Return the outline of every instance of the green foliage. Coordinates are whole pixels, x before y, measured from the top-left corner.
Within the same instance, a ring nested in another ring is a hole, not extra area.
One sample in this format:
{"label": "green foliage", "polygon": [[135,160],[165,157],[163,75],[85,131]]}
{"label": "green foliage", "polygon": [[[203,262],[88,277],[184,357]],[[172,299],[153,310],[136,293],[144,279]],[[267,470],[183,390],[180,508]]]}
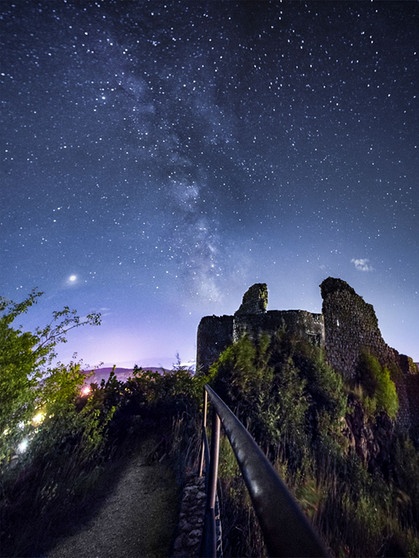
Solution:
{"label": "green foliage", "polygon": [[390,418],[395,418],[399,408],[399,402],[396,387],[390,376],[389,368],[383,367],[377,379],[376,397],[378,409],[384,410],[388,414]]}
{"label": "green foliage", "polygon": [[227,403],[259,442],[262,447],[275,454],[279,448],[286,448],[287,454],[297,468],[303,457],[300,451],[306,445],[300,441],[305,435],[305,414],[308,402],[304,394],[306,385],[299,376],[299,372],[291,360],[282,363],[283,373],[276,373],[275,367],[271,365],[272,351],[269,336],[262,336],[255,344],[248,336],[243,336],[223,353],[210,371],[215,389]]}
{"label": "green foliage", "polygon": [[[54,364],[56,345],[66,341],[66,335],[70,330],[87,324],[98,325],[100,321],[99,314],[91,314],[83,319],[67,307],[54,313],[51,322],[44,327],[39,327],[33,332],[24,332],[13,326],[15,320],[34,305],[42,293],[34,291],[22,302],[16,303],[0,298],[0,425],[0,489],[3,496],[0,507],[0,546],[12,555],[27,552],[25,538],[21,533],[15,533],[15,524],[30,533],[36,528],[42,532],[54,502],[59,502],[64,509],[69,498],[75,496],[81,480],[88,470],[96,468],[95,459],[100,455],[106,441],[106,427],[112,416],[112,410],[105,413],[98,409],[93,398],[81,399],[80,390],[86,378],[78,363]],[[35,521],[35,516],[42,525]]]}
{"label": "green foliage", "polygon": [[20,436],[18,425],[27,422],[31,417],[34,410],[37,396],[36,390],[40,377],[39,368],[43,363],[48,351],[42,348],[36,350],[39,341],[37,336],[28,332],[23,332],[18,329],[13,329],[10,325],[16,317],[25,312],[35,303],[40,294],[34,292],[23,302],[19,304],[0,298],[0,310],[2,314],[0,318],[0,451],[0,461],[10,455],[11,447],[17,443],[18,436]]}
{"label": "green foliage", "polygon": [[[108,490],[116,479],[108,473],[120,462],[124,455],[130,454],[146,440],[153,436],[153,448],[148,455],[148,461],[170,455],[172,450],[181,455],[178,475],[183,474],[191,462],[196,463],[198,447],[196,406],[196,400],[191,401],[191,408],[186,407],[193,378],[177,371],[170,377],[140,375],[126,383],[119,382],[114,374],[100,385],[93,385],[89,396],[79,396],[80,372],[78,365],[73,364],[56,371],[48,382],[48,391],[55,398],[44,407],[45,420],[34,432],[26,452],[13,461],[13,466],[5,464],[0,469],[0,541],[1,555],[13,556],[32,555],[44,555],[48,539],[67,526],[70,517],[73,524],[79,510],[87,509],[97,490]],[[58,385],[63,386],[58,395],[55,391]],[[178,394],[183,404],[178,405]],[[178,377],[180,386],[175,386]]]}
{"label": "green foliage", "polygon": [[[0,298],[0,309],[2,313],[0,319],[0,433],[0,464],[6,465],[15,452],[18,441],[24,439],[33,440],[25,457],[27,462],[36,452],[38,447],[46,448],[46,440],[51,439],[53,444],[57,443],[57,437],[73,435],[77,429],[94,430],[95,420],[92,413],[87,421],[87,408],[81,412],[77,409],[76,401],[86,377],[77,363],[71,363],[67,366],[59,363],[52,367],[56,345],[66,341],[67,332],[77,327],[88,324],[95,325],[100,324],[100,316],[92,313],[82,320],[75,311],[68,308],[53,313],[52,321],[44,327],[37,327],[34,333],[21,331],[12,327],[13,322],[35,304],[42,293],[34,290],[24,301],[17,303]],[[87,439],[92,438],[93,434],[88,434]],[[88,428],[89,419],[91,423]]]}
{"label": "green foliage", "polygon": [[[179,364],[173,372],[160,374],[135,367],[132,377],[126,382],[119,381],[114,371],[100,385],[91,384],[89,393],[81,393],[87,377],[78,363],[54,364],[56,345],[66,341],[66,334],[72,329],[86,324],[97,325],[100,320],[97,314],[88,315],[84,320],[67,307],[53,314],[51,323],[30,333],[13,327],[14,320],[33,305],[41,294],[34,291],[24,302],[15,303],[0,299],[0,441],[0,547],[6,555],[33,555],[42,551],[41,547],[52,527],[57,530],[81,506],[85,505],[89,493],[97,486],[105,471],[126,452],[130,452],[151,435],[160,439],[150,456],[170,455],[173,450],[182,453],[182,472],[198,456],[197,423],[204,378],[195,377]],[[19,445],[25,439],[27,446],[19,452]]]}
{"label": "green foliage", "polygon": [[[54,397],[60,393],[61,389],[58,378],[64,381],[66,374],[47,367],[54,361],[56,344],[65,342],[67,332],[74,328],[87,324],[96,325],[100,323],[100,314],[91,314],[82,320],[75,311],[68,308],[53,313],[52,321],[44,327],[37,328],[34,333],[22,331],[18,328],[13,328],[12,323],[35,304],[42,293],[38,291],[32,291],[24,301],[16,303],[0,297],[0,380],[0,461],[9,459],[16,450],[16,445],[23,434],[28,430],[28,426],[36,410],[53,401]],[[55,388],[51,391],[52,383],[55,383]],[[63,390],[68,389],[62,385]]]}
{"label": "green foliage", "polygon": [[339,422],[346,412],[346,396],[341,376],[334,372],[325,362],[320,349],[289,337],[283,333],[273,339],[264,335],[255,343],[246,335],[226,349],[210,370],[214,388],[227,402],[250,430],[264,449],[275,459],[280,456],[288,461],[290,469],[296,474],[306,460],[312,443],[321,438],[326,443],[339,443],[342,437],[338,430]]}
{"label": "green foliage", "polygon": [[210,376],[215,378],[215,387],[217,391],[236,411],[240,415],[246,416],[250,412],[253,416],[262,408],[272,380],[273,371],[267,364],[267,353],[268,347],[266,338],[262,338],[256,347],[246,335],[225,350],[218,361],[210,370]]}
{"label": "green foliage", "polygon": [[399,404],[396,387],[391,378],[390,371],[387,367],[383,367],[375,356],[363,351],[360,357],[358,368],[359,382],[366,393],[364,396],[364,404],[371,414],[375,414],[383,411],[387,413],[390,418],[394,419],[398,413]]}
{"label": "green foliage", "polygon": [[262,533],[256,518],[250,498],[241,476],[238,464],[230,444],[226,436],[221,435],[220,446],[219,477],[223,495],[222,504],[223,548],[224,556],[257,556],[262,558],[267,556]]}
{"label": "green foliage", "polygon": [[325,361],[324,352],[317,347],[309,344],[308,342],[301,341],[296,343],[293,351],[295,363],[302,373],[307,382],[309,391],[318,408],[327,410],[333,420],[337,420],[346,414],[346,395],[342,376],[338,373]]}
{"label": "green foliage", "polygon": [[[408,485],[419,486],[419,459],[417,450],[405,441],[395,445],[391,452],[391,463],[381,467],[377,462],[371,470],[363,463],[351,444],[346,417],[349,412],[348,395],[356,392],[369,416],[376,418],[383,411],[394,419],[398,407],[397,394],[389,370],[369,355],[364,355],[360,371],[362,380],[355,388],[345,385],[341,376],[327,364],[322,350],[283,332],[268,342],[265,337],[253,342],[247,337],[240,339],[225,351],[211,369],[211,380],[214,387],[246,425],[260,446],[269,456],[289,488],[300,501],[306,512],[321,532],[335,555],[413,555],[418,546],[419,494]],[[229,459],[220,465],[226,509],[232,511],[231,520],[244,524],[251,517],[239,511],[246,508],[246,499],[238,485],[238,475]],[[236,545],[231,553],[257,553],[255,544],[236,537],[232,528],[225,543]]]}
{"label": "green foliage", "polygon": [[26,455],[26,460],[40,459],[43,463],[47,455],[52,459],[59,447],[60,458],[72,467],[76,461],[79,467],[91,463],[100,456],[106,442],[107,428],[116,410],[116,405],[104,404],[105,399],[102,395],[107,388],[93,390],[89,397],[81,397],[81,389],[86,379],[85,375],[81,370],[79,364],[71,363],[66,366],[61,364],[54,368],[43,384],[43,394],[45,401],[43,409],[45,415],[45,419],[33,440]]}

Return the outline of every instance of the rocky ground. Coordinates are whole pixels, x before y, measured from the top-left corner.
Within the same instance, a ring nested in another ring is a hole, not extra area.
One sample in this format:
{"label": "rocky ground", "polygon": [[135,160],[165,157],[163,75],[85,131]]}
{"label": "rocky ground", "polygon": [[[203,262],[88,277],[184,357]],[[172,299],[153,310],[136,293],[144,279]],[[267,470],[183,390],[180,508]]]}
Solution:
{"label": "rocky ground", "polygon": [[206,498],[205,489],[205,478],[192,474],[187,477],[183,493],[178,525],[176,536],[173,547],[172,558],[178,558],[195,557],[199,555],[204,520],[205,502]]}
{"label": "rocky ground", "polygon": [[148,465],[143,452],[133,458],[95,515],[84,522],[82,518],[79,524],[78,531],[61,540],[45,555],[49,558],[119,558],[156,558],[169,556],[177,527],[179,513],[178,500],[178,489],[172,472],[166,465],[159,463]]}

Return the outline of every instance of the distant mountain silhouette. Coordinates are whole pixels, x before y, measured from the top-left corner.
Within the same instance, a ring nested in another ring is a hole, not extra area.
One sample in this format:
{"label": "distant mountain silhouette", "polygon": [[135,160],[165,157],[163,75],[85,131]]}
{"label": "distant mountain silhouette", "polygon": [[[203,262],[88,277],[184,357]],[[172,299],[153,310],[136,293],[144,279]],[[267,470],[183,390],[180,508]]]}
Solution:
{"label": "distant mountain silhouette", "polygon": [[[103,380],[107,381],[111,372],[113,369],[113,367],[105,367],[92,370],[85,371],[86,375],[92,373],[92,375],[89,379],[89,383],[99,383]],[[120,368],[116,367],[114,371],[119,381],[126,381],[129,377],[133,375],[133,368]],[[148,371],[156,372],[162,374],[168,370],[161,367],[144,367],[143,370]]]}

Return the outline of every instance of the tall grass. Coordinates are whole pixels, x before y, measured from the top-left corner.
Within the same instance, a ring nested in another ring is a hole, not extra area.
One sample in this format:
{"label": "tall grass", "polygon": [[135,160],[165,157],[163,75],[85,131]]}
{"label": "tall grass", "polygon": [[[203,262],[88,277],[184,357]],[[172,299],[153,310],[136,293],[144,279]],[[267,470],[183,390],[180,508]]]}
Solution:
{"label": "tall grass", "polygon": [[220,440],[219,485],[223,542],[223,550],[225,558],[236,556],[257,556],[262,558],[267,555],[262,534],[252,504],[231,446],[226,437],[222,436]]}
{"label": "tall grass", "polygon": [[[243,338],[225,352],[212,369],[213,382],[232,409],[246,425],[260,446],[265,452],[323,539],[332,556],[416,556],[419,545],[419,453],[411,438],[398,434],[391,422],[396,406],[388,404],[374,384],[366,396],[367,386],[345,386],[342,378],[325,363],[321,350],[289,338],[284,334],[267,345],[266,339],[252,350],[249,338]],[[253,555],[262,556],[265,552],[254,516],[249,510],[246,494],[228,449],[223,447],[224,456],[220,470],[222,482],[223,506],[229,527],[223,531],[228,556]],[[380,431],[380,444],[384,439],[382,429],[389,426],[383,457],[375,448],[374,461],[359,453],[361,444],[378,444],[374,434]],[[348,435],[352,405],[347,403],[356,400],[360,431],[350,433],[358,439],[355,448]],[[373,378],[377,385],[381,377],[378,373]],[[262,371],[266,365],[267,373],[265,378]]]}

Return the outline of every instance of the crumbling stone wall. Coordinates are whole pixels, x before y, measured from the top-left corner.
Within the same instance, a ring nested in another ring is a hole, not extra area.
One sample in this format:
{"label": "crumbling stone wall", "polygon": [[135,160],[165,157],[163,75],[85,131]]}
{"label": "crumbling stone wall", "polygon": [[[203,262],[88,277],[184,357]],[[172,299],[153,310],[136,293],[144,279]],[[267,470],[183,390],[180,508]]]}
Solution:
{"label": "crumbling stone wall", "polygon": [[405,386],[407,394],[410,412],[410,418],[412,425],[418,427],[419,425],[419,374],[417,373],[415,374],[407,374],[405,377]]}
{"label": "crumbling stone wall", "polygon": [[390,367],[392,379],[395,383],[399,400],[398,424],[403,427],[409,427],[412,421],[416,421],[417,412],[413,412],[412,406],[414,399],[408,395],[409,385],[415,385],[416,379],[408,380],[408,375],[415,373],[413,361],[404,355],[400,355],[396,350],[388,346],[382,338],[377,319],[373,306],[367,303],[344,280],[329,277],[320,285],[323,302],[322,308],[325,326],[325,342],[326,356],[329,363],[333,368],[341,373],[346,380],[351,380],[356,377],[359,360],[362,351],[366,351],[375,356],[382,365]]}
{"label": "crumbling stone wall", "polygon": [[198,373],[207,373],[210,366],[217,360],[220,355],[233,341],[233,316],[229,316],[225,315],[220,317],[215,316],[207,316],[201,319],[198,327],[197,340],[197,352],[196,369]]}
{"label": "crumbling stone wall", "polygon": [[300,310],[276,311],[266,311],[268,292],[266,284],[262,283],[251,286],[243,297],[243,302],[234,316],[208,316],[203,318],[198,326],[197,349],[197,372],[206,373],[211,365],[217,360],[220,355],[232,342],[237,340],[246,333],[253,339],[257,339],[262,333],[273,335],[280,331],[285,331],[299,337],[305,338],[310,342],[318,346],[324,346],[324,327],[322,315]]}
{"label": "crumbling stone wall", "polygon": [[260,283],[252,285],[244,295],[242,303],[238,310],[236,311],[235,316],[241,315],[256,314],[262,314],[266,312],[268,303],[268,289],[266,283]]}
{"label": "crumbling stone wall", "polygon": [[320,314],[314,314],[307,311],[299,310],[287,310],[285,311],[269,311],[264,314],[259,314],[235,315],[233,322],[233,339],[237,340],[245,334],[249,335],[251,338],[256,339],[263,333],[272,336],[281,331],[287,332],[293,336],[307,339],[308,341],[317,346],[324,346],[324,329],[323,316]]}
{"label": "crumbling stone wall", "polygon": [[378,326],[378,321],[373,306],[367,303],[343,280],[329,277],[320,285],[323,302],[322,309],[325,325],[325,343],[327,359],[330,365],[342,374],[345,379],[349,380],[355,377],[361,351],[366,350],[375,355],[383,365],[398,362],[395,353],[384,341]]}

